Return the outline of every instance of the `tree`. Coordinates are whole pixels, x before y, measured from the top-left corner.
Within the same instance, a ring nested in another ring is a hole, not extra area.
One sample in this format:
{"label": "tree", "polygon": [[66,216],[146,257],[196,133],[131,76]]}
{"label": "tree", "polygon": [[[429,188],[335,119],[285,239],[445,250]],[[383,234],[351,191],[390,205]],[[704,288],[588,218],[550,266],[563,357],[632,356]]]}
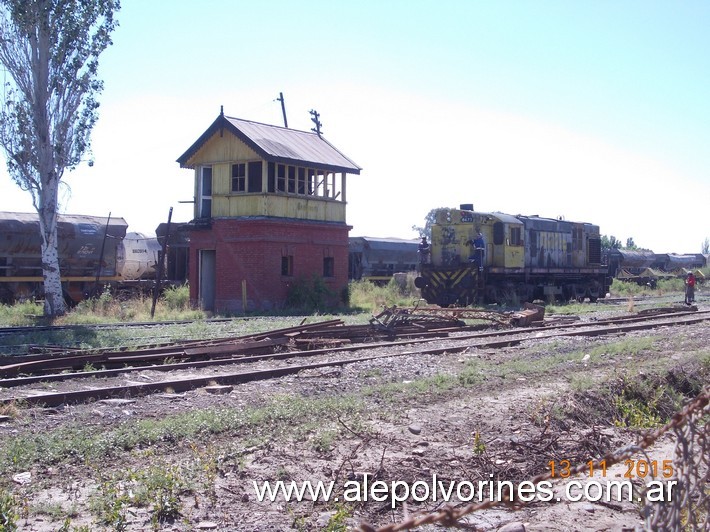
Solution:
{"label": "tree", "polygon": [[46,316],[58,316],[66,311],[61,284],[57,248],[58,187],[65,170],[74,170],[90,147],[90,133],[98,117],[96,96],[103,90],[103,82],[97,79],[98,57],[111,43],[110,36],[117,24],[113,14],[120,9],[119,0],[0,0],[0,61],[12,80],[6,84],[6,98],[0,113],[0,144],[5,150],[8,170],[12,179],[20,188],[29,192],[38,215],[42,242],[42,262],[45,298],[44,312]]}
{"label": "tree", "polygon": [[601,240],[601,246],[602,250],[607,251],[611,249],[620,249],[622,246],[621,241],[614,236],[613,235],[609,236],[605,235],[602,235]]}
{"label": "tree", "polygon": [[629,237],[626,241],[626,245],[623,249],[630,250],[636,250],[639,248],[638,247],[635,243],[633,238]]}
{"label": "tree", "polygon": [[449,210],[446,208],[436,208],[429,211],[425,218],[425,223],[424,227],[420,227],[415,225],[412,226],[412,230],[418,232],[420,237],[427,237],[427,239],[431,240],[431,226],[435,223],[438,212],[444,210]]}
{"label": "tree", "polygon": [[710,238],[706,237],[702,244],[701,249],[701,253],[706,255],[710,254]]}

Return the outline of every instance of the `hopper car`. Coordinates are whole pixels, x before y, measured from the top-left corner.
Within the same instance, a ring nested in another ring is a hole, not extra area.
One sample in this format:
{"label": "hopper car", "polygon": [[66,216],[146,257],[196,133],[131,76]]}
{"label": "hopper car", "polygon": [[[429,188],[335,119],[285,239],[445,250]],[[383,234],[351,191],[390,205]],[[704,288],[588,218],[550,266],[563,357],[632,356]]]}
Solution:
{"label": "hopper car", "polygon": [[[132,292],[153,288],[156,279],[162,250],[160,235],[152,236],[134,232],[127,232],[128,224],[123,218],[110,218],[82,215],[59,215],[57,224],[59,265],[64,297],[68,304],[75,304],[108,286],[122,292]],[[6,303],[43,297],[43,277],[41,263],[41,237],[37,213],[0,212],[0,302]],[[171,232],[167,256],[165,263],[173,266],[172,272],[184,276],[170,278],[166,284],[174,284],[184,282],[187,276],[187,266],[180,263],[187,260],[187,244],[183,232]]]}
{"label": "hopper car", "polygon": [[405,239],[366,237],[349,237],[349,280],[366,280],[379,284],[386,284],[397,273],[416,270],[418,262],[418,241]]}
{"label": "hopper car", "polygon": [[601,242],[599,227],[590,223],[532,216],[476,212],[470,203],[457,208],[439,209],[431,228],[431,252],[426,262],[419,265],[419,275],[414,281],[427,303],[443,306],[464,306],[476,303],[502,303],[541,300],[589,300],[593,302],[607,294],[610,284],[607,265],[602,265]]}
{"label": "hopper car", "polygon": [[707,256],[700,254],[683,254],[667,253],[659,254],[649,250],[635,250],[611,249],[606,254],[606,260],[610,276],[626,282],[631,282],[656,288],[657,280],[684,277],[690,271],[694,271],[701,280],[703,276],[699,270],[707,266]]}

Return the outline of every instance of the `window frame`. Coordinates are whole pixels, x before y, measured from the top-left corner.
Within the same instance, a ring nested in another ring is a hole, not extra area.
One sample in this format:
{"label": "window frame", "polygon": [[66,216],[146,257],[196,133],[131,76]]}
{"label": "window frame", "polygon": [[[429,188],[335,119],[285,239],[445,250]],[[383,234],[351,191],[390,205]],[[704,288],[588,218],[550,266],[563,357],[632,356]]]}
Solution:
{"label": "window frame", "polygon": [[211,165],[199,166],[198,197],[198,204],[197,206],[199,210],[197,218],[203,219],[212,217],[211,209],[212,205],[213,175],[213,168]]}
{"label": "window frame", "polygon": [[293,255],[288,254],[281,256],[281,277],[293,277]]}
{"label": "window frame", "polygon": [[330,256],[323,257],[323,278],[335,278],[335,264],[334,257]]}
{"label": "window frame", "polygon": [[231,193],[245,193],[247,189],[247,165],[246,161],[241,163],[233,163],[231,173]]}

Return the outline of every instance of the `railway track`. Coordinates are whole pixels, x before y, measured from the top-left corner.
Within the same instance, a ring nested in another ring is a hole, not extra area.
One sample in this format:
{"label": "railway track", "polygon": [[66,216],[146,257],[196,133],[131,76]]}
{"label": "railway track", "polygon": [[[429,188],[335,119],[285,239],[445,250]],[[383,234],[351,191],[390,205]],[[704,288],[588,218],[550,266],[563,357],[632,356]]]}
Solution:
{"label": "railway track", "polygon": [[[12,376],[0,380],[0,388],[23,388],[10,393],[6,389],[0,396],[0,403],[19,402],[32,405],[57,406],[62,404],[112,398],[134,397],[159,392],[180,392],[210,385],[231,385],[292,375],[302,371],[395,357],[455,353],[477,348],[497,348],[562,336],[594,336],[623,333],[666,326],[690,325],[710,320],[710,311],[701,311],[681,309],[662,309],[633,315],[587,322],[561,323],[547,326],[477,332],[459,332],[456,337],[449,335],[457,328],[443,327],[418,332],[422,337],[383,341],[372,341],[313,349],[285,350],[285,342],[273,338],[281,335],[290,339],[304,335],[303,327],[263,333],[250,337],[251,345],[247,348],[226,342],[186,346],[181,350],[194,356],[197,351],[206,359],[154,364],[155,360],[173,359],[179,350],[172,346],[173,351],[140,353],[128,361],[126,352],[102,354],[100,356],[116,355],[115,363],[136,363],[132,366],[74,373],[46,373],[35,375]],[[219,366],[224,371],[206,376],[183,375],[148,383],[125,382],[110,384],[111,379],[129,376],[132,372],[150,370],[164,372],[196,371],[210,366]],[[290,359],[305,359],[320,356],[326,360],[299,364],[290,363],[274,367],[243,371],[229,371],[234,365],[262,362],[272,363]],[[33,384],[62,381],[72,381],[64,385],[68,390],[53,392],[31,388]],[[335,323],[324,328],[322,324],[314,324],[306,333],[319,334],[329,329],[331,342],[339,326]],[[62,357],[53,356],[43,360],[48,365],[42,370],[55,369]],[[372,354],[373,350],[397,347],[385,354]],[[0,368],[2,376],[17,371],[6,366]],[[39,360],[24,361],[38,369],[43,367]],[[257,349],[268,348],[281,352],[259,353]],[[82,383],[88,377],[93,377],[90,388]],[[106,386],[97,386],[98,379],[103,379]],[[429,346],[436,338],[438,346]],[[407,345],[414,348],[404,350]]]}

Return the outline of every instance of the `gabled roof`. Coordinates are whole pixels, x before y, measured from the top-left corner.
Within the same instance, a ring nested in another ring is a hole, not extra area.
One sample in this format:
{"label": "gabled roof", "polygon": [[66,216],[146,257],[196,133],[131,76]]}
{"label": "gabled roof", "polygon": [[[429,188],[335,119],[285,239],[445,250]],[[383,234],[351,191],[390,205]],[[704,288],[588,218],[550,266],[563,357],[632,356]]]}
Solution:
{"label": "gabled roof", "polygon": [[361,168],[327,141],[315,133],[291,129],[220,115],[200,137],[177,161],[184,168],[194,167],[187,163],[212,136],[224,130],[230,132],[251,148],[265,161],[311,167],[327,170],[357,174],[360,173]]}

